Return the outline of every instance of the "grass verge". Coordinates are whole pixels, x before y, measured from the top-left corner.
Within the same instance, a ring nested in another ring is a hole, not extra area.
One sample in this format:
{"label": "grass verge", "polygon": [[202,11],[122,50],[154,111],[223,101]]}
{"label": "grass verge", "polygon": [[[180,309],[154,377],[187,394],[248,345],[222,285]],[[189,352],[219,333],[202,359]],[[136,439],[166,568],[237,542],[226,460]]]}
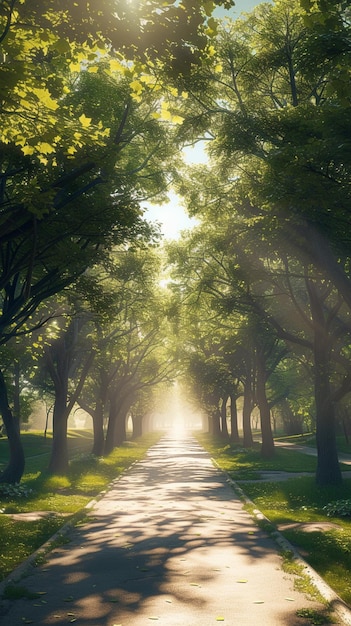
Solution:
{"label": "grass verge", "polygon": [[208,436],[196,434],[199,442],[205,447],[221,468],[227,472],[235,481],[247,480],[251,481],[241,485],[247,496],[253,501],[255,505],[270,521],[298,550],[303,557],[347,604],[351,605],[351,517],[328,517],[324,507],[335,500],[351,500],[351,472],[349,479],[344,479],[343,484],[337,487],[320,487],[316,485],[314,475],[288,478],[289,480],[254,482],[264,470],[298,472],[314,471],[316,460],[293,450],[277,449],[275,457],[267,461],[260,457],[259,447],[247,451],[239,447],[224,445],[222,440],[214,440]]}
{"label": "grass verge", "polygon": [[[117,448],[107,458],[97,458],[83,452],[88,449],[87,442],[83,436],[79,449],[84,451],[71,459],[68,476],[48,476],[45,472],[47,465],[46,453],[41,454],[41,446],[47,444],[40,439],[35,447],[35,435],[30,433],[30,447],[36,453],[34,459],[27,460],[27,470],[22,479],[21,488],[28,493],[24,496],[0,496],[0,529],[1,541],[0,582],[8,575],[24,560],[47,541],[67,521],[135,461],[143,458],[148,448],[159,440],[160,433],[152,433]],[[20,519],[21,513],[36,513],[30,521]],[[26,433],[23,438],[26,450]],[[38,516],[38,512],[42,512],[42,517]]]}

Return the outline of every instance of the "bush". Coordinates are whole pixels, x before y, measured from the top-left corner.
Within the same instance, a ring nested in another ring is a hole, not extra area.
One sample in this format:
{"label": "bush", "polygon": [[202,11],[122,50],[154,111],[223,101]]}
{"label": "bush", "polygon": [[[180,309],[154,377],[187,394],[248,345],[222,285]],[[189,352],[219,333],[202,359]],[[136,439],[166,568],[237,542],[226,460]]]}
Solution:
{"label": "bush", "polygon": [[0,483],[0,498],[3,499],[26,498],[33,494],[33,490],[29,488],[25,485],[20,484],[16,484]]}
{"label": "bush", "polygon": [[344,500],[339,500],[332,502],[328,503],[323,509],[329,517],[351,517],[351,499],[346,499]]}

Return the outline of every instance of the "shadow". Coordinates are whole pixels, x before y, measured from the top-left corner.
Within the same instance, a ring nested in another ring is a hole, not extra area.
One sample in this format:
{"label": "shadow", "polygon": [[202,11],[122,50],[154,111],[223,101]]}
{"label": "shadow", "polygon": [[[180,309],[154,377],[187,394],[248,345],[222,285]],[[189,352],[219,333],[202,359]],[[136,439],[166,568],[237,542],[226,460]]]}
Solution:
{"label": "shadow", "polygon": [[[216,614],[226,613],[226,626],[260,623],[296,625],[305,623],[296,617],[295,606],[292,610],[283,595],[278,602],[273,576],[285,576],[278,571],[280,562],[272,539],[256,526],[229,485],[225,475],[212,466],[207,453],[191,438],[180,440],[166,436],[149,451],[146,457],[113,484],[110,490],[90,511],[86,522],[70,531],[70,542],[53,550],[44,566],[35,569],[23,582],[30,591],[39,593],[41,600],[19,600],[7,607],[4,624],[14,624],[29,620],[42,625],[54,623],[59,626],[75,621],[86,626],[138,626],[158,619],[169,626],[205,626],[216,621]],[[265,622],[272,607],[274,601],[277,616]],[[261,573],[257,565],[266,567]]]}

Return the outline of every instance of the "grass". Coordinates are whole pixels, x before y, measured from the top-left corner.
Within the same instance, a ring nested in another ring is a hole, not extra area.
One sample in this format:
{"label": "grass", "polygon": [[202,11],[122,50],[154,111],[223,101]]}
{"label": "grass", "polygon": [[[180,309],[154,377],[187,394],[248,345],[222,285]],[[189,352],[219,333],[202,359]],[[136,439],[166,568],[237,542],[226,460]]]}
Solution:
{"label": "grass", "polygon": [[[276,441],[281,442],[296,443],[294,444],[315,448],[316,446],[316,438],[315,433],[306,433],[302,435],[282,436],[275,437]],[[348,444],[344,435],[338,435],[336,438],[338,451],[341,453],[351,454],[351,436],[350,441]]]}
{"label": "grass", "polygon": [[[344,479],[342,486],[320,487],[316,485],[314,475],[308,476],[292,477],[287,480],[278,481],[248,482],[241,485],[246,495],[253,501],[255,505],[284,535],[297,548],[308,563],[313,567],[344,601],[351,605],[351,517],[328,517],[323,509],[328,503],[338,500],[351,500],[351,472],[350,479]],[[293,450],[277,449],[274,458],[268,461],[260,457],[259,447],[246,451],[239,447],[224,445],[222,440],[215,441],[206,435],[196,435],[221,468],[239,482],[244,479],[254,481],[262,470],[298,472],[315,471],[316,459]],[[311,527],[304,526],[312,523],[316,525],[327,522],[336,526],[325,530],[314,529],[311,533]]]}
{"label": "grass", "polygon": [[196,433],[196,436],[200,442],[220,464],[221,468],[228,472],[234,479],[239,480],[256,479],[260,477],[260,473],[264,471],[310,472],[316,471],[316,457],[308,456],[300,452],[295,452],[282,448],[277,448],[273,459],[263,459],[260,454],[260,443],[255,443],[253,449],[245,449],[233,444],[224,443],[221,439],[213,440],[204,434]]}
{"label": "grass", "polygon": [[[134,442],[117,448],[107,458],[97,458],[83,452],[91,448],[91,438],[90,434],[85,437],[81,433],[78,438],[75,433],[69,437],[71,452],[81,453],[71,459],[68,476],[49,476],[46,472],[48,457],[47,447],[49,442],[40,435],[33,433],[24,433],[23,441],[26,454],[31,453],[34,458],[27,457],[26,470],[21,483],[30,493],[25,497],[0,497],[0,527],[1,541],[0,582],[18,565],[41,546],[61,528],[63,524],[79,511],[94,497],[135,461],[143,458],[148,448],[159,440],[160,433],[147,434]],[[49,516],[33,521],[14,520],[12,515],[18,513],[39,512],[50,512]],[[0,461],[4,447],[0,444]]]}

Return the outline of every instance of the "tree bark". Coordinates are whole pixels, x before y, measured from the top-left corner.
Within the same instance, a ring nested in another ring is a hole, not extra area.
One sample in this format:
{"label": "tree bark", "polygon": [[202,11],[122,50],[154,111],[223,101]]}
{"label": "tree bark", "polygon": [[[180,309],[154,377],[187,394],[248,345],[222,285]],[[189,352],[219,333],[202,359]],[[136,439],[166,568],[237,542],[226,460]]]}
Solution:
{"label": "tree bark", "polygon": [[230,396],[230,419],[231,429],[230,440],[236,443],[240,441],[238,426],[238,417],[237,408],[236,397],[233,393]]}
{"label": "tree bark", "polygon": [[114,393],[110,398],[110,402],[108,422],[106,435],[104,447],[104,455],[108,455],[113,451],[114,447],[114,433],[116,421],[117,406],[117,402]]}
{"label": "tree bark", "polygon": [[92,417],[93,419],[93,441],[92,454],[98,456],[102,456],[104,452],[104,444],[105,446],[104,437],[104,429],[103,425],[104,415],[104,406],[102,401],[98,398],[96,405],[94,413]]}
{"label": "tree bark", "polygon": [[116,415],[116,421],[114,431],[114,447],[121,446],[127,439],[126,425],[127,417],[129,406],[127,407],[125,403],[122,402],[122,404],[119,408]]}
{"label": "tree bark", "polygon": [[316,436],[318,457],[317,462],[316,481],[318,485],[324,486],[329,485],[338,485],[342,483],[342,477],[338,459],[336,440],[336,422],[334,405],[332,399],[329,368],[330,364],[330,351],[328,337],[323,308],[317,289],[317,287],[309,280],[307,284],[310,300],[311,313],[314,326],[314,343],[313,347],[314,361],[314,385],[316,412]]}
{"label": "tree bark", "polygon": [[53,412],[53,437],[51,455],[48,470],[50,474],[64,475],[67,474],[69,465],[68,453],[67,430],[68,417],[67,412],[67,387],[63,383],[61,387],[55,390],[55,402]]}
{"label": "tree bark", "polygon": [[256,389],[257,401],[260,413],[261,431],[262,439],[261,452],[262,458],[271,458],[274,454],[275,450],[271,422],[271,414],[269,405],[266,394],[266,383],[267,377],[265,360],[262,348],[258,348],[256,353],[257,373],[257,380]]}
{"label": "tree bark", "polygon": [[131,413],[133,414],[131,415],[133,428],[132,439],[135,439],[142,436],[143,432],[143,415],[141,414],[135,414]]}
{"label": "tree bark", "polygon": [[0,369],[0,410],[5,427],[9,446],[9,460],[7,465],[0,476],[0,482],[14,484],[19,483],[23,475],[25,467],[25,460],[23,448],[17,423],[13,415],[9,406],[6,383]]}
{"label": "tree bark", "polygon": [[221,434],[224,439],[229,440],[229,436],[227,420],[227,401],[229,396],[228,395],[224,395],[222,399],[222,401],[220,413],[220,424]]}
{"label": "tree bark", "polygon": [[253,441],[251,425],[252,398],[252,378],[251,367],[247,372],[246,379],[244,385],[244,391],[243,414],[243,446],[246,448],[253,446]]}

